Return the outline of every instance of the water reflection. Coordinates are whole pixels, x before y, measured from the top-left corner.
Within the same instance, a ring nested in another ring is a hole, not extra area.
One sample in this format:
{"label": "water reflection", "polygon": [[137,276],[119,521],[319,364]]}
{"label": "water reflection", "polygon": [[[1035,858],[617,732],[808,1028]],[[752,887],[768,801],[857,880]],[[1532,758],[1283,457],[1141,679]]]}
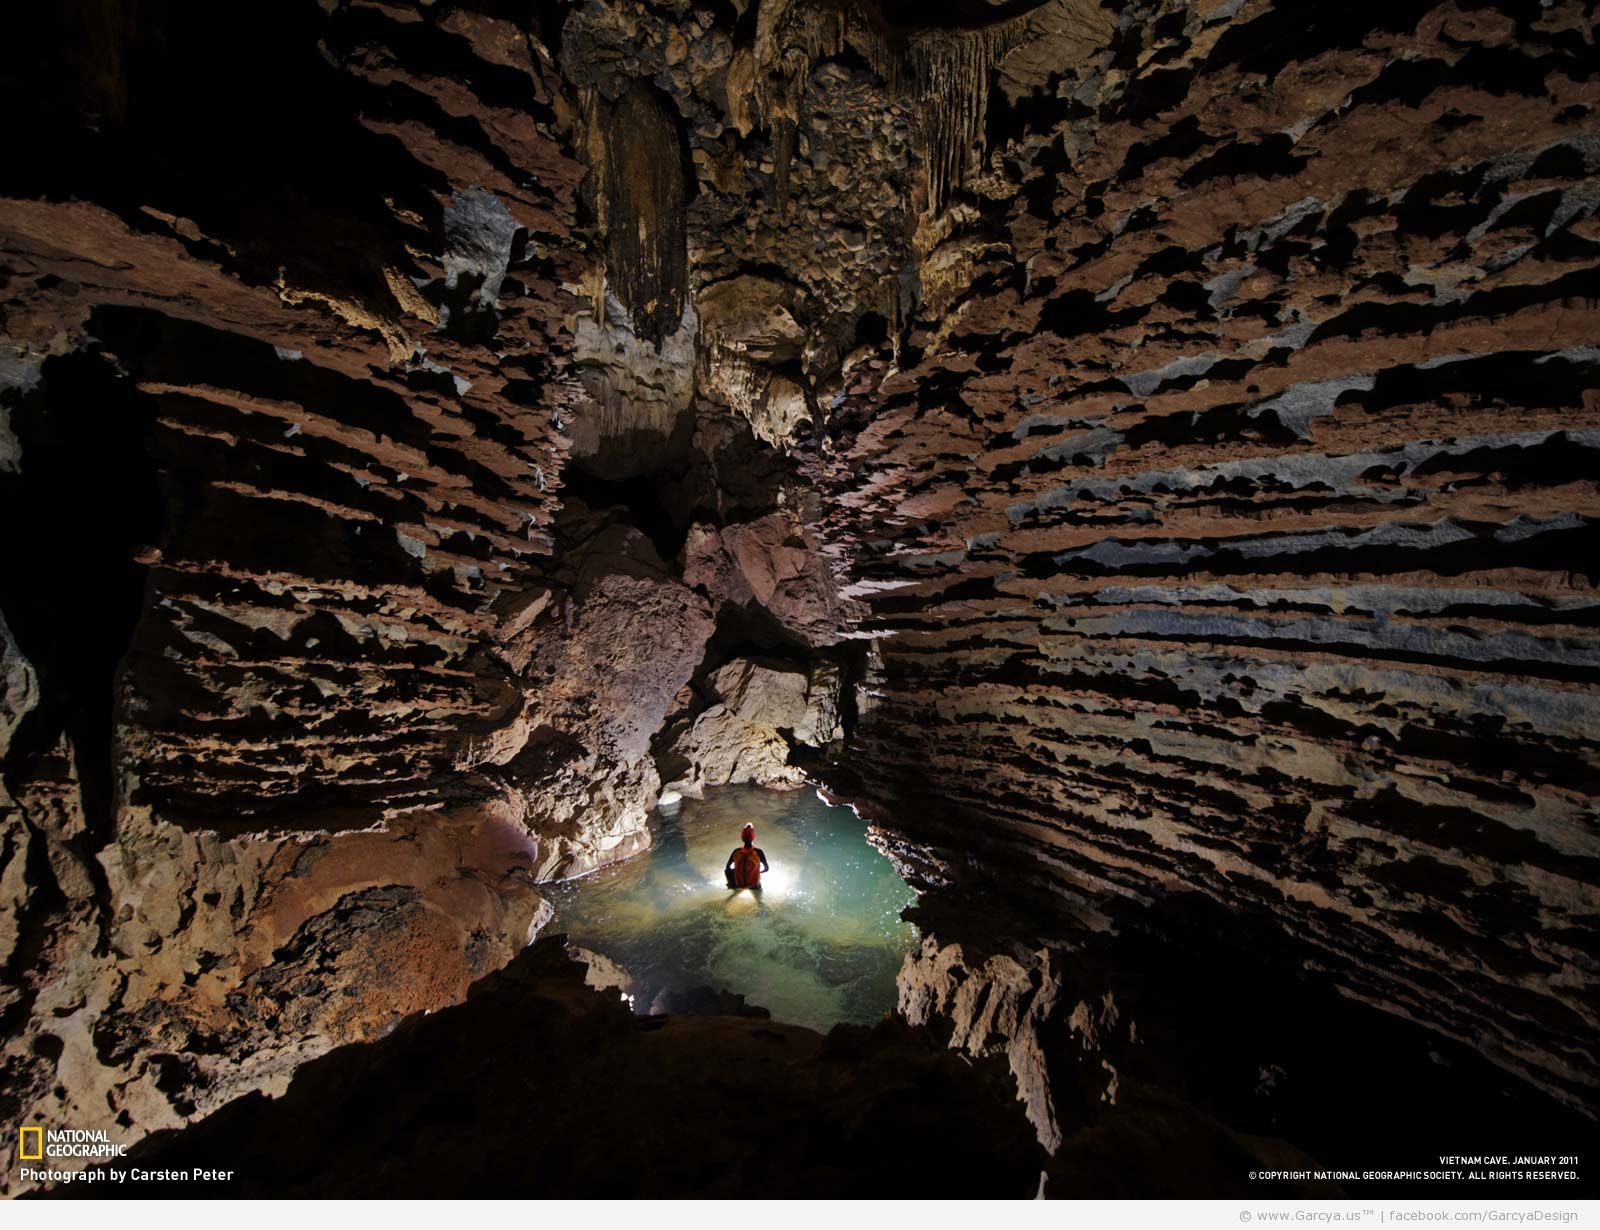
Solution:
{"label": "water reflection", "polygon": [[[887,860],[865,841],[865,824],[848,808],[828,807],[810,791],[774,792],[748,787],[724,787],[657,813],[653,848],[632,861],[549,889],[558,916],[554,928],[623,965],[636,980],[635,1003],[643,1012],[661,989],[706,985],[741,993],[782,1020],[824,1029],[838,1022],[872,1023],[894,1006],[899,965],[916,940],[915,928],[898,917],[914,896]],[[745,822],[756,824],[756,842],[771,862],[759,893],[726,888],[723,868]]]}

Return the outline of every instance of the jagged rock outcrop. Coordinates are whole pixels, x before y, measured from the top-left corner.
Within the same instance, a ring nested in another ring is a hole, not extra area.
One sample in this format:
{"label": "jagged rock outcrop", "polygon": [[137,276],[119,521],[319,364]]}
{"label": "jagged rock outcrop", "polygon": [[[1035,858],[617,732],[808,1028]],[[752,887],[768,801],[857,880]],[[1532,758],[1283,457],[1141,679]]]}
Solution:
{"label": "jagged rock outcrop", "polygon": [[[1266,935],[1247,920],[1193,894],[1173,894],[1153,910],[1127,914],[1105,931],[1040,917],[1013,933],[985,929],[1005,913],[936,893],[916,908],[925,937],[900,974],[900,1014],[966,1053],[1007,1062],[1020,1104],[1050,1156],[1048,1188],[1057,1194],[1083,1182],[1071,1160],[1127,1115],[1146,1121],[1154,1097],[1177,1096],[1191,1113],[1225,1124],[1244,1139],[1287,1141],[1330,1171],[1421,1170],[1438,1163],[1427,1141],[1455,1131],[1508,1147],[1518,1136],[1545,1131],[1581,1136],[1587,1129],[1581,1112],[1557,1106],[1464,1045],[1343,996],[1300,957],[1293,940]],[[1336,1108],[1350,1097],[1354,1079],[1409,1109],[1407,1115],[1347,1116]],[[1427,1183],[1390,1184],[1384,1191],[1426,1193]],[[957,943],[939,938],[947,923],[969,937]],[[1341,1184],[1348,1194],[1365,1190],[1360,1182]]]}
{"label": "jagged rock outcrop", "polygon": [[[1056,1007],[1060,989],[1047,951],[1040,954],[1037,973],[1005,954],[993,955],[975,969],[967,967],[961,945],[940,946],[936,938],[928,937],[919,952],[908,958],[900,979],[899,1014],[912,1026],[930,1026],[947,1020],[950,1028],[949,1046],[977,1056],[1004,1053],[1019,1095],[1042,1146],[1053,1154],[1063,1142],[1040,1032]],[[1114,1011],[1108,1003],[1107,1012],[1114,1022]]]}

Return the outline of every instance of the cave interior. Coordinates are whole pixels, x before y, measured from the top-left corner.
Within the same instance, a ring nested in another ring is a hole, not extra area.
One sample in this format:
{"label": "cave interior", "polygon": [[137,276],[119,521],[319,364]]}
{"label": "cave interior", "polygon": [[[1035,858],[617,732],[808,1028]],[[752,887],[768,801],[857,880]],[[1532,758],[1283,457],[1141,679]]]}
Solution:
{"label": "cave interior", "polygon": [[[1365,1190],[1349,1174],[1593,1137],[1600,1081],[1600,77],[1594,0],[277,0],[64,0],[10,12],[9,148],[0,180],[0,496],[7,554],[0,637],[0,1124],[107,1130],[150,1165],[226,1170],[213,1195],[1324,1196]],[[731,786],[813,791],[854,808],[916,897],[892,1013],[821,1034],[718,986],[654,1013],[618,997],[622,972],[566,943],[553,887],[644,855],[659,802]]]}

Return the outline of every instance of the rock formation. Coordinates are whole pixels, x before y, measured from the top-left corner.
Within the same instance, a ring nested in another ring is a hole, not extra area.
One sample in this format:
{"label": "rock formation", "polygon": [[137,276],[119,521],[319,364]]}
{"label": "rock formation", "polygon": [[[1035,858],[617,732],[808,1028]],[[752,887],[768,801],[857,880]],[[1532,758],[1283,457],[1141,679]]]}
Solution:
{"label": "rock formation", "polygon": [[[1576,0],[1287,6],[1264,0],[950,0],[306,1],[246,8],[258,36],[226,44],[195,0],[70,0],[17,13],[9,32],[31,55],[0,87],[19,127],[0,194],[0,504],[14,533],[0,633],[0,1125],[114,1126],[126,1141],[203,1118],[246,1092],[280,1092],[315,1057],[457,1003],[550,923],[538,886],[639,852],[662,790],[819,782],[858,805],[919,890],[925,946],[907,959],[900,1012],[912,1030],[1004,1069],[1055,1193],[1103,1189],[1098,1151],[1194,1130],[1216,1146],[1192,1182],[1209,1184],[1269,1135],[1310,1151],[1339,1147],[1310,1109],[1342,1079],[1409,1087],[1464,1115],[1501,1098],[1526,1122],[1595,1113],[1600,759],[1596,598],[1600,88],[1592,13]],[[632,1056],[637,1040],[549,964],[542,1031],[565,1014]],[[898,1093],[862,1089],[861,1125],[915,1113]],[[315,1070],[394,1062],[355,1046]],[[1326,1023],[1289,1047],[1293,1008]],[[1230,996],[1189,1020],[1206,978]],[[1160,1187],[1149,1148],[1125,1182]],[[1440,1092],[1442,1062],[1479,1105]]]}
{"label": "rock formation", "polygon": [[840,714],[840,673],[836,665],[822,664],[805,671],[765,665],[748,659],[737,659],[711,674],[706,682],[711,703],[687,724],[670,732],[673,741],[663,761],[680,767],[681,775],[670,781],[667,788],[677,794],[699,797],[707,786],[750,783],[777,788],[799,787],[807,780],[802,767],[791,762],[791,748],[797,745],[820,750],[839,740],[843,733]]}
{"label": "rock formation", "polygon": [[1128,7],[1106,49],[1019,96],[958,234],[977,239],[962,286],[857,369],[817,467],[830,492],[821,537],[841,549],[883,655],[883,681],[850,760],[863,792],[916,815],[915,837],[1070,912],[1104,920],[1192,890],[1299,942],[1306,962],[1343,994],[1462,1041],[1570,1104],[1593,1107],[1596,1091],[1594,766],[1599,749],[1592,634],[1596,367],[1593,347],[1595,89],[1592,29],[1578,8],[1365,7],[1313,13],[1249,4]]}
{"label": "rock formation", "polygon": [[[129,1161],[153,1170],[200,1167],[233,1171],[233,1182],[213,1188],[218,1195],[475,1196],[490,1190],[526,1197],[727,1196],[745,1192],[755,1172],[770,1197],[877,1193],[883,1170],[923,1171],[931,1190],[954,1197],[977,1191],[1032,1195],[1044,1160],[998,1074],[963,1062],[920,1033],[888,1021],[872,1032],[856,1026],[822,1037],[805,1029],[733,1013],[635,1017],[613,992],[595,991],[552,936],[473,989],[465,1003],[426,1018],[417,1016],[375,1045],[347,1048],[306,1066],[283,1098],[245,1097],[186,1132],[156,1136]],[[750,1106],[761,1106],[760,1129],[751,1131]],[[422,1071],[436,1073],[438,1085],[414,1079]],[[142,1194],[164,1194],[160,1183],[143,1185]]]}

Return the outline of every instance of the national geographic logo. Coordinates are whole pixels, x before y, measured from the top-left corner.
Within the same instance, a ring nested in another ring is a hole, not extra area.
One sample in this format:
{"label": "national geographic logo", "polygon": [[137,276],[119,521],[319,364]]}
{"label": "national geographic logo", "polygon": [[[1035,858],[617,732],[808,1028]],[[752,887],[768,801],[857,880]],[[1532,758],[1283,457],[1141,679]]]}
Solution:
{"label": "national geographic logo", "polygon": [[234,1179],[235,1171],[197,1168],[152,1170],[134,1166],[122,1168],[108,1162],[127,1156],[127,1146],[112,1141],[105,1129],[57,1129],[34,1126],[19,1128],[16,1153],[17,1166],[13,1173],[22,1183],[45,1185],[47,1190],[62,1184],[119,1185],[125,1184],[226,1183]]}
{"label": "national geographic logo", "polygon": [[17,1158],[19,1162],[77,1159],[98,1160],[123,1157],[126,1153],[126,1146],[111,1141],[105,1130],[58,1129],[35,1126],[19,1128]]}

